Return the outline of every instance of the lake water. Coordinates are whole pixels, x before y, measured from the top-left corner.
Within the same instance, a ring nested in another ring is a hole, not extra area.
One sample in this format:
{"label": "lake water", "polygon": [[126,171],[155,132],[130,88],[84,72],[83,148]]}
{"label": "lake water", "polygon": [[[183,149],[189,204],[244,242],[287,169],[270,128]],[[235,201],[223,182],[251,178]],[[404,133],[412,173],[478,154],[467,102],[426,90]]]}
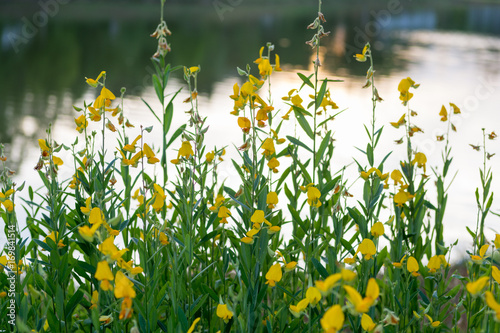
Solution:
{"label": "lake water", "polygon": [[[377,88],[384,101],[378,105],[377,125],[386,125],[377,156],[395,150],[386,164],[387,170],[393,169],[405,155],[404,147],[395,145],[394,140],[401,138],[404,132],[389,126],[406,111],[399,101],[398,82],[409,75],[421,85],[411,102],[411,108],[419,113],[414,122],[425,131],[414,136],[417,149],[428,155],[428,168],[440,165],[443,144],[435,139],[447,130],[438,115],[441,105],[453,102],[462,109],[462,114],[452,119],[459,132],[451,134],[453,160],[452,173],[459,172],[451,186],[445,223],[445,241],[452,242],[459,237],[462,251],[472,242],[465,232],[465,225],[475,228],[477,210],[473,193],[479,184],[479,169],[482,165],[482,154],[473,150],[468,144],[482,144],[482,128],[500,133],[500,6],[483,4],[439,5],[417,5],[410,2],[393,2],[366,7],[365,2],[352,1],[349,6],[325,4],[323,9],[331,35],[323,40],[321,76],[345,81],[331,84],[332,98],[341,109],[349,108],[330,125],[335,132],[336,150],[332,164],[333,170],[340,170],[345,164],[353,194],[361,187],[352,158],[362,158],[354,147],[365,147],[367,140],[362,123],[369,124],[371,117],[370,91],[362,88],[368,64],[356,63],[352,57],[369,40],[373,46]],[[95,99],[94,91],[85,84],[84,77],[95,77],[102,69],[108,72],[107,86],[117,94],[121,87],[128,88],[123,109],[132,123],[148,126],[156,122],[142,102],[142,97],[156,108],[158,104],[151,83],[152,66],[149,59],[156,49],[156,41],[148,36],[155,30],[159,15],[156,4],[118,5],[114,2],[96,4],[76,1],[63,5],[26,39],[29,24],[37,23],[42,9],[36,4],[30,6],[7,2],[0,5],[0,141],[6,144],[11,168],[17,171],[16,180],[35,187],[40,185],[33,170],[39,153],[36,139],[44,137],[47,126],[52,122],[56,140],[70,145],[74,139],[74,106]],[[257,6],[243,1],[241,5],[221,13],[210,3],[198,6],[167,5],[166,20],[173,33],[170,39],[172,50],[168,60],[174,65],[202,65],[198,83],[201,114],[208,117],[207,146],[229,145],[228,158],[236,155],[233,143],[238,146],[241,135],[235,119],[231,114],[232,102],[229,98],[234,82],[241,82],[235,66],[243,68],[258,57],[258,49],[267,42],[273,42],[281,59],[283,72],[272,75],[272,86],[275,109],[287,107],[279,103],[289,90],[300,85],[296,72],[311,73],[312,51],[305,43],[313,34],[305,28],[315,16],[315,6],[298,4]],[[182,92],[175,104],[174,125],[178,126],[187,119],[182,101],[188,93]],[[492,189],[499,189],[499,155],[488,161],[495,174]],[[237,175],[228,160],[220,171],[230,181],[237,182]],[[186,86],[178,74],[171,79],[170,92]],[[487,141],[488,153],[500,155],[500,141]],[[492,216],[487,221],[488,228],[500,231],[499,217]],[[73,173],[72,166],[66,165],[61,168],[61,177],[69,177]],[[431,202],[435,194],[431,181],[428,185]],[[491,207],[494,212],[500,212],[500,200]],[[158,140],[156,129],[148,139]],[[495,234],[488,229],[490,240]]]}

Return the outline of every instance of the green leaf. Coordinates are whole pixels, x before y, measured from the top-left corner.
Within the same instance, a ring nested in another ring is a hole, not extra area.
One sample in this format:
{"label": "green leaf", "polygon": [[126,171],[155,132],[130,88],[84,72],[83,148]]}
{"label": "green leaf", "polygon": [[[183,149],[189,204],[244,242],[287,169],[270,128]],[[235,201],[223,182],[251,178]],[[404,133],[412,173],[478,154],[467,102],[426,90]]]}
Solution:
{"label": "green leaf", "polygon": [[57,318],[55,313],[47,308],[47,317],[46,319],[50,328],[52,332],[59,332],[61,329],[60,325],[60,321]]}
{"label": "green leaf", "polygon": [[237,71],[240,76],[248,76],[248,73],[242,69],[238,67],[237,66]]}
{"label": "green leaf", "polygon": [[163,135],[167,136],[168,131],[169,132],[173,117],[174,110],[173,106],[173,102],[176,97],[180,92],[182,89],[181,87],[174,95],[170,100],[165,109],[165,111],[163,117]]}
{"label": "green leaf", "polygon": [[150,111],[155,117],[158,121],[159,122],[161,123],[161,120],[160,119],[156,114],[148,103],[142,98],[140,99],[143,101]]}
{"label": "green leaf", "polygon": [[202,289],[204,293],[206,293],[216,302],[220,301],[216,293],[209,287],[205,284],[201,284]]}
{"label": "green leaf", "polygon": [[65,309],[66,315],[66,322],[70,322],[71,321],[71,317],[76,307],[79,303],[83,296],[83,293],[79,288],[72,297],[71,297],[66,306],[66,311]]}
{"label": "green leaf", "polygon": [[314,166],[314,168],[317,168],[322,158],[325,151],[328,146],[330,139],[330,135],[331,131],[328,131],[325,137],[321,143],[319,148],[316,154]]}
{"label": "green leaf", "polygon": [[366,151],[367,155],[367,158],[369,163],[372,168],[374,164],[374,159],[373,148],[368,142]]}
{"label": "green leaf", "polygon": [[62,289],[60,285],[57,285],[56,294],[56,311],[58,318],[64,318],[64,294]]}
{"label": "green leaf", "polygon": [[153,74],[153,85],[157,96],[161,104],[165,103],[164,102],[164,97],[163,88],[160,80],[156,74]]}
{"label": "green leaf", "polygon": [[290,142],[294,144],[302,147],[312,153],[313,153],[312,149],[299,140],[293,137],[289,136],[287,136],[287,138]]}
{"label": "green leaf", "polygon": [[302,112],[300,112],[300,108],[298,108],[294,106],[295,107],[293,107],[296,118],[299,124],[308,136],[312,139],[314,138],[314,134],[308,122],[305,118]]}
{"label": "green leaf", "polygon": [[186,316],[181,306],[179,305],[177,309],[178,317],[179,320],[182,327],[182,329],[185,333],[188,330],[189,326]]}
{"label": "green leaf", "polygon": [[329,275],[329,274],[323,265],[315,258],[311,258],[311,261],[315,267],[318,272],[319,272],[323,279],[326,279]]}
{"label": "green leaf", "polygon": [[174,133],[171,137],[169,141],[166,146],[168,148],[184,131],[186,127],[186,124],[182,125],[174,132]]}
{"label": "green leaf", "polygon": [[45,250],[50,252],[52,249],[48,244],[38,239],[33,239],[34,242]]}
{"label": "green leaf", "polygon": [[328,79],[324,79],[322,84],[320,88],[320,90],[316,99],[315,106],[315,110],[317,110],[320,106],[323,100],[325,94],[326,92]]}
{"label": "green leaf", "polygon": [[301,73],[297,73],[297,74],[301,80],[302,80],[304,84],[314,89],[314,85],[313,84],[310,80],[310,78],[314,75],[312,74],[308,77]]}

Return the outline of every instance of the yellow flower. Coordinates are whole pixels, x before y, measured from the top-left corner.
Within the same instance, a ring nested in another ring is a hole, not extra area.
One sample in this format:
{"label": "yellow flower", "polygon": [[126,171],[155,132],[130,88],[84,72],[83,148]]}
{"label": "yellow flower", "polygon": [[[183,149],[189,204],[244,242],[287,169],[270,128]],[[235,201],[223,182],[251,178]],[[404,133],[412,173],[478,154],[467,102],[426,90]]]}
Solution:
{"label": "yellow flower", "polygon": [[228,309],[226,304],[218,304],[217,308],[216,313],[219,318],[223,319],[225,323],[229,323],[228,322],[233,316],[233,312],[229,310]]}
{"label": "yellow flower", "polygon": [[255,210],[251,218],[251,222],[254,223],[254,228],[255,228],[259,229],[261,224],[265,222],[266,220],[264,211],[260,210]]}
{"label": "yellow flower", "polygon": [[164,232],[160,232],[159,237],[160,243],[163,245],[168,245],[169,243],[168,237]]}
{"label": "yellow flower", "polygon": [[500,250],[500,234],[496,234],[495,237],[494,244],[496,249],[499,250]]}
{"label": "yellow flower", "polygon": [[165,199],[166,199],[165,193],[162,187],[157,184],[154,184],[153,187],[155,192],[153,197],[152,200],[154,200],[152,206],[155,211],[158,212],[162,209],[165,203]]}
{"label": "yellow flower", "polygon": [[210,152],[208,152],[205,157],[207,162],[208,163],[212,163],[212,162],[215,157],[215,153],[212,151]]}
{"label": "yellow flower", "polygon": [[350,286],[343,286],[347,293],[347,297],[354,307],[354,311],[358,313],[366,313],[375,302],[378,297],[380,292],[379,287],[375,279],[371,278],[368,282],[365,299],[364,297],[363,299],[357,290]]}
{"label": "yellow flower", "polygon": [[6,209],[9,213],[12,213],[14,209],[15,206],[11,200],[6,200],[2,202],[4,203],[3,204]]}
{"label": "yellow flower", "polygon": [[410,256],[407,261],[407,269],[412,275],[416,277],[420,275],[418,272],[419,268],[419,265],[416,259],[412,256]]}
{"label": "yellow flower", "polygon": [[280,281],[282,277],[282,269],[280,264],[278,263],[277,263],[270,267],[270,268],[265,277],[267,278],[266,284],[268,284],[272,287],[273,287],[277,284],[275,283]]}
{"label": "yellow flower", "polygon": [[413,94],[409,92],[410,87],[415,89],[419,87],[419,84],[415,84],[415,82],[409,77],[406,78],[401,80],[398,86],[398,89],[400,93],[400,99],[403,103],[403,105],[406,105],[409,100],[413,97]]}
{"label": "yellow flower", "polygon": [[280,66],[280,59],[278,55],[279,54],[275,54],[275,65],[274,70],[278,72],[282,70]]}
{"label": "yellow flower", "polygon": [[94,290],[91,297],[91,305],[89,309],[97,308],[97,305],[99,297],[99,292],[96,290]]}
{"label": "yellow flower", "polygon": [[354,57],[358,62],[365,62],[367,59],[366,54],[369,49],[369,44],[367,43],[364,47],[361,54],[355,54]]}
{"label": "yellow flower", "polygon": [[253,244],[254,241],[253,238],[249,237],[243,237],[242,239],[241,237],[241,242],[245,243],[246,244]]}
{"label": "yellow flower", "polygon": [[242,86],[240,91],[243,98],[247,98],[248,96],[252,96],[255,94],[255,90],[257,89],[250,81],[246,81]]}
{"label": "yellow flower", "polygon": [[444,256],[445,255],[435,255],[430,258],[428,263],[427,266],[429,269],[429,273],[433,274],[436,273],[437,270],[441,268],[441,265],[447,266],[446,260]]}
{"label": "yellow flower", "polygon": [[282,229],[278,226],[275,226],[269,225],[269,227],[267,231],[268,234],[273,234],[281,230]]}
{"label": "yellow flower", "polygon": [[42,152],[46,152],[49,153],[50,149],[45,140],[43,139],[38,139],[39,146],[42,151]]}
{"label": "yellow flower", "polygon": [[472,296],[476,297],[485,287],[488,283],[489,278],[488,276],[484,276],[473,282],[469,282],[465,285],[467,290]]}
{"label": "yellow flower", "polygon": [[277,167],[281,164],[280,163],[275,157],[272,157],[267,164],[270,169],[273,170],[274,173],[277,173],[278,171]]}
{"label": "yellow flower", "polygon": [[[48,237],[50,239],[55,243],[56,241],[56,237],[58,237],[58,232],[52,231],[50,234],[45,237],[44,242],[45,244]],[[60,249],[61,248],[65,246],[63,243],[61,239],[60,238],[57,245]]]}
{"label": "yellow flower", "polygon": [[308,288],[306,292],[306,298],[308,299],[309,303],[313,305],[314,306],[321,300],[322,296],[320,292],[317,288],[311,286],[311,287]]}
{"label": "yellow flower", "polygon": [[88,126],[88,122],[86,119],[84,113],[74,120],[76,125],[77,125],[76,130],[80,133],[82,133],[84,129]]}
{"label": "yellow flower", "polygon": [[99,250],[100,252],[114,260],[118,260],[124,253],[128,251],[128,249],[124,249],[119,251],[115,245],[114,244],[114,236],[110,236],[104,241],[99,245]]}
{"label": "yellow flower", "polygon": [[90,118],[91,120],[96,122],[101,120],[101,114],[99,110],[91,106],[88,107],[90,114]]}
{"label": "yellow flower", "polygon": [[371,229],[370,232],[373,237],[377,238],[380,236],[384,235],[385,229],[384,231],[384,226],[382,222],[378,222],[374,224]]}
{"label": "yellow flower", "polygon": [[324,332],[329,333],[335,333],[341,330],[344,324],[345,316],[340,305],[337,304],[329,308],[325,313],[321,319],[320,322]]}
{"label": "yellow flower", "polygon": [[118,271],[116,275],[114,294],[116,298],[134,298],[136,297],[136,293],[134,289],[134,285],[132,281],[120,271]]}
{"label": "yellow flower", "polygon": [[390,177],[393,181],[394,179],[394,185],[397,185],[395,184],[400,183],[402,185],[403,185],[403,181],[402,180],[403,176],[401,172],[399,170],[395,169],[390,175]]}
{"label": "yellow flower", "polygon": [[398,193],[394,195],[394,201],[397,205],[398,207],[402,207],[407,201],[411,200],[414,196],[415,195],[411,195],[409,192],[405,191],[405,187],[404,186],[399,189]]}
{"label": "yellow flower", "polygon": [[479,256],[475,255],[471,255],[471,258],[474,263],[478,264],[482,264],[483,260],[484,258],[485,260],[485,255],[490,245],[486,244],[481,247],[479,252]]}
{"label": "yellow flower", "polygon": [[500,284],[500,271],[496,266],[492,266],[492,276],[495,281]]}
{"label": "yellow flower", "polygon": [[119,319],[121,320],[123,319],[127,319],[132,317],[133,310],[132,309],[132,299],[129,297],[125,297],[122,302],[121,306],[121,310],[119,315]]}
{"label": "yellow flower", "polygon": [[273,69],[268,58],[262,58],[259,64],[258,65],[259,70],[259,74],[264,77],[269,75],[272,73]]}
{"label": "yellow flower", "polygon": [[366,172],[362,170],[360,174],[363,179],[367,180],[370,175],[375,172],[378,177],[382,180],[385,180],[389,175],[388,173],[384,174],[381,173],[381,171],[374,167],[373,167],[366,171]]}
{"label": "yellow flower", "polygon": [[136,149],[136,145],[137,143],[142,137],[143,136],[139,135],[129,144],[125,144],[127,145],[123,146],[123,150],[133,153],[135,153]]}
{"label": "yellow flower", "polygon": [[83,226],[78,228],[79,233],[86,241],[91,242],[93,241],[96,230],[100,227],[101,223],[96,223],[90,228],[86,225]]}
{"label": "yellow flower", "polygon": [[105,222],[104,217],[104,215],[100,209],[101,208],[95,207],[93,207],[89,215],[89,223],[92,224],[101,224]]}
{"label": "yellow flower", "polygon": [[200,320],[201,318],[199,317],[195,319],[190,327],[187,332],[187,333],[191,333],[193,332],[196,325]]}
{"label": "yellow flower", "polygon": [[362,315],[361,324],[362,328],[366,331],[370,332],[374,330],[376,326],[371,317],[365,313]]}
{"label": "yellow flower", "polygon": [[4,255],[0,257],[0,272],[3,272],[4,268],[5,265],[6,267],[8,260],[6,255]]}
{"label": "yellow flower", "polygon": [[189,141],[185,141],[181,143],[183,144],[182,145],[178,152],[178,158],[182,156],[188,159],[192,155],[194,155],[194,153],[192,149],[192,147]]}
{"label": "yellow flower", "polygon": [[221,206],[219,209],[218,213],[218,217],[221,218],[220,224],[221,223],[225,224],[229,222],[227,222],[227,218],[231,216],[231,214],[228,208],[224,206]]}
{"label": "yellow flower", "polygon": [[398,128],[406,123],[406,114],[403,114],[397,122],[390,122],[390,123],[393,127]]}
{"label": "yellow flower", "polygon": [[258,64],[258,67],[260,75],[264,77],[271,74],[273,69],[268,58],[264,58],[263,59],[262,54],[264,50],[264,47],[261,47],[259,53],[259,58],[254,61],[254,63]]}
{"label": "yellow flower", "polygon": [[269,192],[267,195],[266,200],[266,204],[269,206],[267,207],[271,209],[275,208],[278,203],[278,196],[276,192]]}
{"label": "yellow flower", "polygon": [[423,168],[425,174],[426,169],[426,165],[427,159],[425,155],[425,154],[418,152],[420,153],[416,153],[414,158],[412,161],[412,165],[418,164],[416,165],[420,168],[424,167]]}
{"label": "yellow flower", "polygon": [[101,90],[101,94],[99,95],[103,96],[104,99],[114,100],[116,98],[114,94],[108,89],[105,87],[104,86]]}
{"label": "yellow flower", "polygon": [[406,255],[404,255],[402,259],[401,258],[400,262],[394,262],[392,263],[395,268],[402,268],[403,263],[406,257]]}
{"label": "yellow flower", "polygon": [[111,316],[104,316],[104,315],[99,317],[99,322],[100,322],[104,325],[106,325],[112,322],[113,321],[113,317]]}
{"label": "yellow flower", "polygon": [[110,268],[107,261],[105,259],[104,261],[98,262],[95,277],[97,280],[101,281],[101,289],[105,290],[105,291],[109,290],[113,290],[113,286],[108,282],[114,280],[114,277]]}
{"label": "yellow flower", "polygon": [[320,292],[323,296],[327,296],[335,286],[339,280],[343,277],[341,273],[335,273],[337,274],[333,274],[328,277],[323,281],[319,280],[314,282],[316,287]]}
{"label": "yellow flower", "polygon": [[152,149],[145,143],[144,142],[143,149],[145,154],[148,160],[149,165],[150,164],[154,164],[158,162],[159,162],[159,160],[155,155]]}
{"label": "yellow flower", "polygon": [[367,261],[368,260],[372,258],[372,256],[376,254],[376,249],[375,245],[371,239],[365,238],[360,244],[356,253],[361,252],[361,253]]}
{"label": "yellow flower", "polygon": [[59,166],[63,165],[63,163],[62,159],[54,155],[52,156],[53,162],[56,167]]}
{"label": "yellow flower", "polygon": [[355,272],[348,269],[341,269],[341,274],[342,278],[345,282],[349,282],[355,279],[356,275],[356,273]]}
{"label": "yellow flower", "polygon": [[265,150],[264,151],[262,154],[268,157],[269,157],[275,153],[275,151],[274,142],[272,138],[266,138],[262,144],[261,148]]}
{"label": "yellow flower", "polygon": [[448,120],[448,114],[446,109],[444,105],[442,105],[442,107],[439,113],[439,116],[441,116],[441,119],[440,120],[444,122]]}
{"label": "yellow flower", "polygon": [[290,312],[297,318],[301,316],[300,315],[304,313],[307,308],[308,304],[309,306],[309,301],[307,298],[303,298],[296,306],[294,305],[290,305],[289,310],[290,308]]}
{"label": "yellow flower", "polygon": [[425,314],[425,315],[429,321],[431,326],[431,327],[435,328],[439,326],[440,325],[440,321],[433,321],[432,317],[431,317],[427,314]]}
{"label": "yellow flower", "polygon": [[495,315],[495,319],[498,323],[500,320],[500,304],[497,302],[496,301],[493,295],[490,291],[486,291],[485,294],[485,299],[488,306],[494,311],[495,311],[496,317]]}
{"label": "yellow flower", "polygon": [[317,207],[317,208],[321,206],[322,204],[319,200],[321,196],[321,192],[315,187],[313,186],[311,186],[307,188],[307,197],[308,197],[307,201],[310,206]]}
{"label": "yellow flower", "polygon": [[80,207],[81,212],[86,215],[89,216],[91,211],[91,202],[92,198],[90,197],[88,197],[85,202],[86,202],[86,206],[84,207]]}
{"label": "yellow flower", "polygon": [[294,270],[297,265],[297,262],[296,261],[292,261],[287,263],[284,265],[285,272],[289,272],[293,270]]}
{"label": "yellow flower", "polygon": [[249,133],[251,126],[251,121],[246,117],[238,117],[238,125],[242,130],[245,133]]}
{"label": "yellow flower", "polygon": [[100,78],[106,74],[106,72],[105,71],[101,71],[101,72],[97,78],[95,80],[90,78],[86,78],[86,83],[95,88],[96,87],[98,86],[98,82]]}
{"label": "yellow flower", "polygon": [[458,106],[456,105],[455,104],[450,102],[449,104],[453,109],[453,113],[455,114],[459,114],[461,113],[460,108],[456,107]]}

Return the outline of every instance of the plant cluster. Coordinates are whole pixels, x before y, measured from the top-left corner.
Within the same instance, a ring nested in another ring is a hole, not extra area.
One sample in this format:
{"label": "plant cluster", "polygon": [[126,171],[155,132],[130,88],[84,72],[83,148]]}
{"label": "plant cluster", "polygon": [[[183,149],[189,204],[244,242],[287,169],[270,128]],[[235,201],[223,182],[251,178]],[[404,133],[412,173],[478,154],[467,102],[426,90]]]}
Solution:
{"label": "plant cluster", "polygon": [[[85,80],[98,93],[95,100],[74,108],[77,136],[72,144],[55,142],[50,127],[45,138],[39,139],[40,157],[35,168],[44,185],[39,190],[16,185],[0,148],[1,216],[5,224],[5,234],[16,233],[14,250],[6,245],[0,258],[0,327],[23,332],[446,332],[492,332],[500,329],[498,250],[500,234],[492,241],[485,236],[485,220],[493,204],[492,172],[488,165],[487,139],[494,140],[497,134],[483,131],[483,145],[472,147],[485,153],[480,174],[481,185],[476,192],[478,215],[476,227],[466,228],[474,241],[464,276],[449,265],[449,255],[454,244],[444,244],[444,219],[450,181],[452,118],[461,112],[457,105],[442,106],[438,116],[447,124],[447,133],[436,138],[444,143],[442,168],[429,168],[425,154],[411,140],[423,130],[417,126],[417,113],[410,105],[419,85],[409,77],[402,79],[398,87],[403,115],[390,124],[404,133],[396,143],[406,145],[406,158],[394,164],[377,148],[385,126],[376,123],[376,108],[383,100],[377,91],[374,59],[369,42],[355,59],[367,68],[365,89],[371,90],[372,116],[366,126],[367,146],[359,149],[363,158],[355,160],[363,192],[351,194],[344,172],[346,167],[335,165],[334,119],[343,112],[333,100],[333,86],[342,82],[320,77],[320,45],[327,35],[320,3],[318,15],[307,28],[314,32],[308,43],[316,55],[313,74],[297,73],[302,84],[275,102],[271,82],[274,73],[281,71],[280,60],[271,42],[261,48],[254,65],[237,70],[244,83],[234,85],[230,99],[235,103],[227,124],[241,128],[241,137],[230,145],[209,148],[204,142],[208,127],[199,107],[197,77],[203,73],[200,67],[172,67],[166,63],[171,47],[167,40],[171,33],[163,19],[151,36],[158,39],[158,48],[152,59],[156,70],[152,83],[161,107],[158,111],[146,104],[162,131],[161,141],[154,141],[150,127],[136,126],[127,119],[123,103],[125,88],[118,97],[106,87],[107,72]],[[184,93],[187,123],[172,130],[175,98]],[[181,71],[187,86],[187,93],[180,90],[169,96],[165,93],[172,72]],[[226,184],[219,172],[222,163],[232,165],[239,175],[238,184]],[[22,205],[30,238],[22,238],[15,212]],[[58,170],[63,163],[73,163],[74,175],[69,179],[59,179]],[[58,156],[61,150],[71,151],[72,161],[64,161]],[[426,191],[435,182],[438,196],[431,199]],[[15,304],[15,320],[9,319],[10,303]],[[234,150],[236,158],[228,160],[226,150]],[[9,294],[11,277],[15,280],[15,292]],[[357,199],[354,205],[348,204],[348,197]],[[116,150],[108,151],[109,139]]]}

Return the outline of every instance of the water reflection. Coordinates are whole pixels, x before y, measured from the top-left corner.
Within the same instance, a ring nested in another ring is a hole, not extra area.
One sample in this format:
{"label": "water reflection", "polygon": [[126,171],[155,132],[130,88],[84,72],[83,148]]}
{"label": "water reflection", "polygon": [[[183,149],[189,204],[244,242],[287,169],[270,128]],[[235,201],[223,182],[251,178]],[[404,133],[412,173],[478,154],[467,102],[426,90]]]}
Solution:
{"label": "water reflection", "polygon": [[[104,16],[99,8],[71,3],[62,7],[58,14],[16,53],[12,45],[12,35],[20,34],[23,28],[22,17],[28,17],[39,8],[5,2],[0,5],[1,64],[0,69],[0,140],[9,147],[14,140],[19,147],[32,146],[33,139],[41,136],[49,123],[54,123],[59,115],[73,113],[71,105],[87,91],[82,79],[86,76],[93,76],[105,69],[114,79],[108,84],[114,92],[126,86],[128,96],[140,96],[150,85],[153,69],[149,59],[155,48],[155,40],[147,37],[157,24],[157,10],[153,5],[140,12],[135,7],[124,5],[114,15]],[[332,32],[321,51],[325,71],[335,76],[360,77],[365,75],[366,67],[353,65],[352,54],[361,48],[367,39],[374,46],[378,74],[389,77],[396,73],[411,73],[408,69],[416,62],[433,60],[419,58],[430,49],[435,50],[436,57],[446,62],[446,52],[461,52],[460,63],[454,64],[457,70],[468,64],[476,77],[498,70],[497,62],[499,50],[498,38],[488,36],[500,35],[500,7],[492,5],[468,5],[452,6],[435,4],[426,7],[404,2],[399,3],[397,14],[390,14],[388,5],[353,1],[347,5],[326,5],[324,12],[328,20],[326,27]],[[224,16],[224,20],[220,21],[213,7],[209,4],[196,7],[174,5],[165,14],[173,34],[170,40],[173,50],[169,60],[174,64],[201,65],[204,74],[199,77],[199,91],[210,96],[218,83],[236,75],[235,66],[243,67],[258,57],[258,49],[268,41],[273,41],[286,69],[307,69],[311,66],[310,49],[304,42],[310,38],[311,32],[305,29],[314,13],[314,6],[294,5],[279,6],[267,5],[252,6],[245,3]],[[21,151],[12,168],[18,168],[24,155]]]}
{"label": "water reflection", "polygon": [[[367,67],[353,62],[352,53],[362,48],[368,38],[375,49],[378,89],[385,102],[380,106],[380,124],[396,120],[402,111],[395,88],[401,78],[410,75],[423,84],[415,98],[415,108],[422,114],[418,124],[427,130],[425,134],[415,138],[417,144],[428,149],[429,165],[437,165],[440,158],[440,146],[429,146],[437,134],[442,134],[436,117],[441,104],[453,101],[462,106],[464,114],[456,124],[460,131],[455,141],[458,148],[455,162],[466,181],[456,182],[457,195],[449,205],[450,219],[464,224],[474,220],[473,187],[477,166],[461,149],[478,140],[481,126],[498,126],[492,129],[500,130],[500,118],[491,113],[498,108],[497,96],[500,78],[500,6],[484,5],[465,5],[450,7],[437,4],[427,8],[404,3],[402,12],[387,19],[375,35],[366,30],[386,8],[378,3],[366,8],[366,2],[353,1],[346,5],[326,7],[324,11],[331,34],[321,49],[324,76],[346,80],[333,89],[334,99],[339,106],[351,108],[342,117],[342,124],[335,127],[337,142],[335,164],[339,166],[351,163],[354,149],[365,142],[361,119],[369,119],[371,110],[368,92],[361,89]],[[154,119],[145,113],[140,96],[149,102],[156,99],[150,83],[153,69],[149,58],[156,48],[154,39],[147,37],[157,25],[157,12],[133,16],[119,12],[111,18],[88,15],[70,16],[77,10],[70,4],[16,54],[9,43],[9,35],[21,29],[19,18],[26,14],[22,11],[10,18],[0,4],[0,30],[1,40],[0,61],[0,141],[8,144],[11,168],[19,171],[21,180],[29,177],[36,162],[36,139],[42,137],[49,123],[56,123],[59,137],[73,137],[73,105],[92,100],[94,91],[84,85],[84,76],[94,77],[103,69],[113,78],[106,84],[116,93],[122,86],[127,88],[126,110],[133,121],[154,124]],[[311,49],[304,43],[313,34],[306,29],[315,8],[293,5],[276,8],[266,4],[256,8],[239,6],[221,22],[210,5],[197,8],[180,7],[167,13],[167,20],[172,31],[170,63],[202,66],[202,73],[199,77],[200,102],[209,117],[211,139],[207,139],[207,145],[221,145],[220,134],[237,137],[239,129],[223,122],[232,106],[228,96],[237,77],[236,66],[243,67],[258,57],[258,49],[268,41],[275,43],[285,71],[273,78],[273,87],[276,100],[297,85],[295,71],[311,69]],[[399,133],[388,126],[382,139],[384,149],[394,149],[393,141]],[[184,106],[178,101],[176,108],[181,116],[173,120],[182,123]],[[179,75],[173,77],[172,89],[182,86],[182,80]],[[472,213],[465,217],[464,208]],[[67,177],[73,172],[68,168]],[[397,149],[393,155],[397,159]]]}

